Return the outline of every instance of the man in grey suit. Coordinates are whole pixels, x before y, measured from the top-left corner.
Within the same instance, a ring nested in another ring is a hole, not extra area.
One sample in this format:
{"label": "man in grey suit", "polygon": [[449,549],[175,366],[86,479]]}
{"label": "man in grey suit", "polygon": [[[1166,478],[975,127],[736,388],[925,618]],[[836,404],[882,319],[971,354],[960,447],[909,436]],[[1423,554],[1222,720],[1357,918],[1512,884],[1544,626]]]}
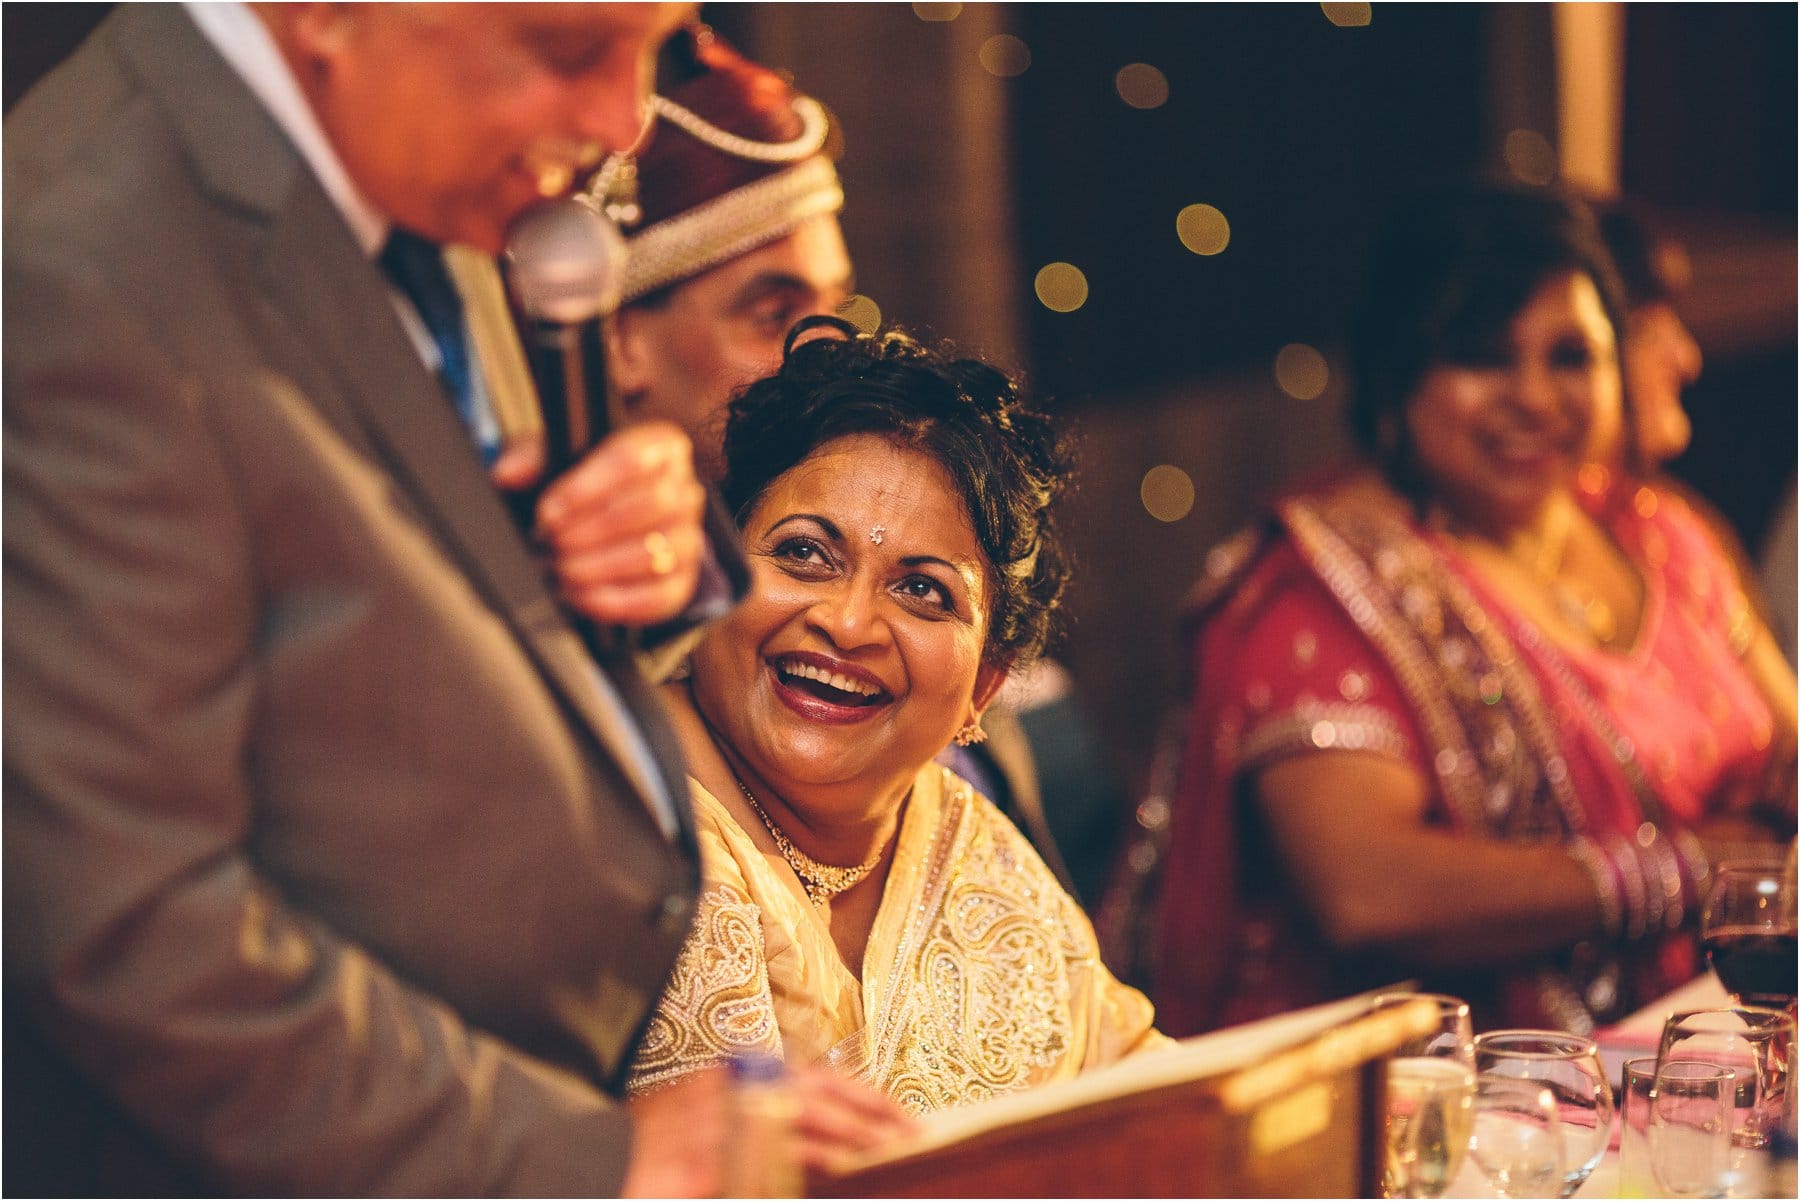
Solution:
{"label": "man in grey suit", "polygon": [[[717,1077],[625,1105],[610,1096],[688,925],[695,875],[679,764],[662,757],[658,720],[588,656],[553,595],[593,621],[646,626],[676,617],[692,599],[702,550],[700,499],[685,438],[669,425],[621,431],[547,490],[536,516],[553,583],[515,530],[439,377],[429,336],[374,262],[393,230],[495,252],[512,217],[639,133],[650,62],[682,5],[300,6],[124,6],[5,125],[5,810],[6,1188],[9,1193],[673,1193],[714,1188],[724,1102]],[[809,1077],[807,1110],[851,1144],[876,1137],[884,1111]]]}

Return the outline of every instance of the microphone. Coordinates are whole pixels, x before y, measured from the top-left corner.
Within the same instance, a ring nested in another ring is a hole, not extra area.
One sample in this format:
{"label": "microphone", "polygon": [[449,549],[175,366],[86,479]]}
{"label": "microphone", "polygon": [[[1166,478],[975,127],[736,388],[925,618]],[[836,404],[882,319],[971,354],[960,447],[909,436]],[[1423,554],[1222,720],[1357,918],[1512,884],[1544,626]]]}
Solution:
{"label": "microphone", "polygon": [[527,361],[538,395],[545,435],[545,479],[553,478],[568,468],[610,431],[613,423],[607,400],[601,321],[618,308],[626,247],[615,226],[575,200],[559,200],[532,207],[512,227],[505,256],[509,282],[521,316]]}
{"label": "microphone", "polygon": [[[566,470],[609,433],[615,423],[606,382],[602,323],[618,309],[627,247],[614,224],[573,198],[537,204],[519,217],[510,230],[504,259],[515,305],[519,309],[527,362],[537,392],[545,439],[544,481]],[[686,616],[689,621],[706,621],[723,614],[749,593],[750,571],[735,525],[714,492],[709,488],[702,524],[711,552],[703,561],[698,604]],[[536,494],[516,500],[515,516],[529,530]],[[683,624],[645,631],[652,645]]]}

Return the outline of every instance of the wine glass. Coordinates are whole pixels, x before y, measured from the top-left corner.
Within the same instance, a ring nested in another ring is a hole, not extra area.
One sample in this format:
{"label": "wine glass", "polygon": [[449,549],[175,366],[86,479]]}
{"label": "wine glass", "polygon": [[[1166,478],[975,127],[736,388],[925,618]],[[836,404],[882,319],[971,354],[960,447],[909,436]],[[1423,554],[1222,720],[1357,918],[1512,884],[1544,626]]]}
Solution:
{"label": "wine glass", "polygon": [[1657,1073],[1650,1101],[1647,1134],[1648,1153],[1655,1179],[1665,1195],[1682,1198],[1723,1198],[1734,1179],[1731,1163],[1731,1120],[1735,1078],[1730,1069],[1693,1061],[1673,1061],[1662,1065]]}
{"label": "wine glass", "polygon": [[1750,1154],[1764,1147],[1783,1121],[1789,1086],[1788,1072],[1794,1045],[1794,1022],[1787,1012],[1768,1008],[1746,1006],[1737,1008],[1678,1012],[1666,1019],[1658,1051],[1658,1073],[1674,1062],[1698,1062],[1729,1070],[1734,1076],[1731,1140],[1734,1177],[1744,1174]]}
{"label": "wine glass", "polygon": [[1779,862],[1772,861],[1729,861],[1720,865],[1702,909],[1701,931],[1708,962],[1727,992],[1740,1004],[1792,1010],[1796,996],[1796,887]]}
{"label": "wine glass", "polygon": [[1475,1039],[1476,1068],[1479,1073],[1527,1080],[1549,1089],[1556,1103],[1561,1145],[1562,1197],[1568,1197],[1587,1180],[1608,1146],[1615,1102],[1593,1040],[1562,1032],[1539,1030],[1503,1030],[1482,1034]]}
{"label": "wine glass", "polygon": [[1439,994],[1397,993],[1378,996],[1371,1007],[1378,1010],[1429,1002],[1436,1009],[1436,1028],[1398,1047],[1388,1065],[1384,1191],[1388,1197],[1441,1198],[1462,1166],[1469,1142],[1473,1101],[1473,1042],[1469,1008],[1462,999]]}
{"label": "wine glass", "polygon": [[1550,1089],[1535,1081],[1483,1073],[1476,1076],[1470,1156],[1499,1195],[1508,1198],[1563,1196],[1564,1164],[1557,1102]]}

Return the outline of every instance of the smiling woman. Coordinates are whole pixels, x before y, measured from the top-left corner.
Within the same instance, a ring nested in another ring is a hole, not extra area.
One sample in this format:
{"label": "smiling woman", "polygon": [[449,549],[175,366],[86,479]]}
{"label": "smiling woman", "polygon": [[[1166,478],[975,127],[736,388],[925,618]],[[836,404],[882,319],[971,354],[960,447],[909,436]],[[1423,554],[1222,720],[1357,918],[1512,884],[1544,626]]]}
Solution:
{"label": "smiling woman", "polygon": [[1351,417],[1369,461],[1274,504],[1264,520],[1212,553],[1189,618],[1194,688],[1172,821],[1156,822],[1130,863],[1168,865],[1152,936],[1154,991],[1165,1026],[1182,1034],[1409,977],[1472,1002],[1477,1023],[1588,1031],[1673,988],[1697,969],[1695,928],[1709,865],[1740,838],[1775,838],[1793,825],[1793,676],[1759,665],[1777,657],[1720,550],[1679,499],[1619,474],[1610,490],[1583,484],[1597,416],[1620,410],[1622,314],[1613,270],[1586,209],[1549,190],[1474,185],[1417,199],[1392,217],[1376,238],[1351,343],[1358,384]]}
{"label": "smiling woman", "polygon": [[[1159,1042],[1147,1001],[1107,973],[1086,918],[1025,840],[988,801],[931,759],[951,739],[971,740],[1008,669],[1041,650],[1068,571],[1051,510],[1071,467],[1059,433],[1004,374],[974,360],[958,360],[899,335],[855,336],[846,322],[817,317],[798,326],[779,370],[733,402],[722,493],[737,515],[756,570],[753,594],[694,652],[691,676],[668,691],[691,767],[704,888],[696,927],[640,1051],[632,1087],[650,1089],[731,1054],[755,1049],[845,1068],[919,1113],[1056,1079]],[[843,336],[801,341],[824,326]]]}

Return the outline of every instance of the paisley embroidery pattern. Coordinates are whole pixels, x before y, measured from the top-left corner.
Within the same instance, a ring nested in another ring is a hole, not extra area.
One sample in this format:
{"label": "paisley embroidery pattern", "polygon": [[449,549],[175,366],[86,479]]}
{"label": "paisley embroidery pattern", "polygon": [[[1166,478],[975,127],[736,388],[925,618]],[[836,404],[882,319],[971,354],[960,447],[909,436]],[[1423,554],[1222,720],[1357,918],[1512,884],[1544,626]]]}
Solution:
{"label": "paisley embroidery pattern", "polygon": [[[1151,1027],[1151,1006],[1140,993],[1119,986],[1101,962],[1090,925],[1016,828],[955,774],[932,766],[922,773],[900,836],[908,858],[889,878],[876,928],[861,981],[849,976],[813,909],[785,887],[762,893],[756,879],[770,858],[726,832],[723,851],[746,884],[714,879],[703,895],[699,915],[634,1067],[629,1086],[634,1092],[655,1087],[738,1051],[754,1049],[829,1061],[847,1048],[851,1073],[915,1113],[929,1113],[1064,1077],[1163,1040]],[[778,1020],[793,1022],[783,1038]]]}
{"label": "paisley embroidery pattern", "polygon": [[[918,947],[916,969],[902,963],[897,978],[908,981],[882,1025],[895,1042],[883,1088],[903,1106],[917,1114],[977,1101],[1075,1072],[1086,1033],[1075,1028],[1075,972],[1094,969],[1093,950],[1074,938],[1083,921],[1013,827],[996,821],[967,820],[948,824],[967,832],[965,848],[956,856],[939,910]],[[973,803],[965,784],[948,799],[952,811]]]}
{"label": "paisley embroidery pattern", "polygon": [[748,1050],[782,1055],[782,1042],[772,1002],[758,910],[746,895],[733,888],[717,884],[702,893],[693,931],[682,948],[662,1000],[646,1031],[626,1085],[632,1094],[649,1090],[714,1062]]}

